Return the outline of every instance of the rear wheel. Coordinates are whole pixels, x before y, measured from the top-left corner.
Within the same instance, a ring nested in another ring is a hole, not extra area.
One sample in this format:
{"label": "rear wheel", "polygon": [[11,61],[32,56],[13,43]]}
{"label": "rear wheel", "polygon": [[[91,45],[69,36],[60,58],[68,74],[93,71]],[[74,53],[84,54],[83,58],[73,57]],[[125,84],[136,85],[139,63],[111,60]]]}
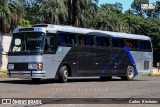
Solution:
{"label": "rear wheel", "polygon": [[104,81],[108,81],[112,79],[112,76],[103,76],[99,78],[101,79],[99,80]]}
{"label": "rear wheel", "polygon": [[121,79],[124,80],[133,80],[135,74],[134,73],[134,67],[132,66],[128,66],[127,71],[127,72],[126,76],[122,76]]}
{"label": "rear wheel", "polygon": [[62,84],[63,83],[67,82],[68,76],[68,70],[67,66],[62,66],[59,70],[59,80]]}

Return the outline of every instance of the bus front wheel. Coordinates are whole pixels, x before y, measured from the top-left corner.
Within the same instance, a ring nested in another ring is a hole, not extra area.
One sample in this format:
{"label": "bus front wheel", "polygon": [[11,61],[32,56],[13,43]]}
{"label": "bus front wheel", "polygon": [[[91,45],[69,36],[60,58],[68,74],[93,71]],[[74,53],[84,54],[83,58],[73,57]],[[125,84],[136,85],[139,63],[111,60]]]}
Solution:
{"label": "bus front wheel", "polygon": [[67,66],[62,66],[59,70],[59,80],[62,84],[63,83],[67,82],[68,76],[68,70]]}
{"label": "bus front wheel", "polygon": [[122,76],[121,79],[124,80],[133,80],[134,76],[134,67],[132,66],[128,66],[127,69],[126,76]]}

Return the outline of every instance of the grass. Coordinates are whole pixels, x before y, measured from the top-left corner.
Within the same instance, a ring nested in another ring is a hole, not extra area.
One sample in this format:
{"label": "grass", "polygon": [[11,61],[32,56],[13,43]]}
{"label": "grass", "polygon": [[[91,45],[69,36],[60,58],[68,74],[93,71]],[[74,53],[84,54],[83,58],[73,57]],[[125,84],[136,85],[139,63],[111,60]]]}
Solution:
{"label": "grass", "polygon": [[150,74],[150,76],[160,76],[160,74],[156,73],[158,74]]}
{"label": "grass", "polygon": [[0,78],[2,78],[3,76],[3,78],[7,77],[7,71],[0,71]]}

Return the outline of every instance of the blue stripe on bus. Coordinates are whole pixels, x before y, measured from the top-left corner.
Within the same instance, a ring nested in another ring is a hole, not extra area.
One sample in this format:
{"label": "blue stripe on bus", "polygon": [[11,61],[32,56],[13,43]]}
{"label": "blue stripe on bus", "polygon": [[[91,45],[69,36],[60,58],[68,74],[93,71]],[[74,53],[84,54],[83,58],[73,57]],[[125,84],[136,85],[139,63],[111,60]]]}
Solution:
{"label": "blue stripe on bus", "polygon": [[103,71],[101,72],[100,76],[102,76],[108,67],[109,67],[119,54],[120,53],[120,49],[116,54],[105,67]]}
{"label": "blue stripe on bus", "polygon": [[119,66],[123,60],[126,54],[126,52],[125,52],[118,64],[116,68],[113,73],[113,76],[115,74]]}
{"label": "blue stripe on bus", "polygon": [[132,55],[131,54],[128,48],[126,46],[125,49],[129,57],[134,68],[135,76],[139,75],[138,74],[138,73],[135,62]]}

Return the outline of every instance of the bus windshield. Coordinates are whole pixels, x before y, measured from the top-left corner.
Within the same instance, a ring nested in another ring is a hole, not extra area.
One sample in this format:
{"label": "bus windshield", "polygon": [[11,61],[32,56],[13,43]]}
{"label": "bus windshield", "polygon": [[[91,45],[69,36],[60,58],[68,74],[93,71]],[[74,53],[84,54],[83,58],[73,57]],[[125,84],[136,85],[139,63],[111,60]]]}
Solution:
{"label": "bus windshield", "polygon": [[45,34],[41,32],[23,32],[21,33],[17,33],[13,34],[13,37],[12,42],[10,48],[10,52],[26,52],[24,51],[29,52],[41,52],[43,47],[44,36]]}

